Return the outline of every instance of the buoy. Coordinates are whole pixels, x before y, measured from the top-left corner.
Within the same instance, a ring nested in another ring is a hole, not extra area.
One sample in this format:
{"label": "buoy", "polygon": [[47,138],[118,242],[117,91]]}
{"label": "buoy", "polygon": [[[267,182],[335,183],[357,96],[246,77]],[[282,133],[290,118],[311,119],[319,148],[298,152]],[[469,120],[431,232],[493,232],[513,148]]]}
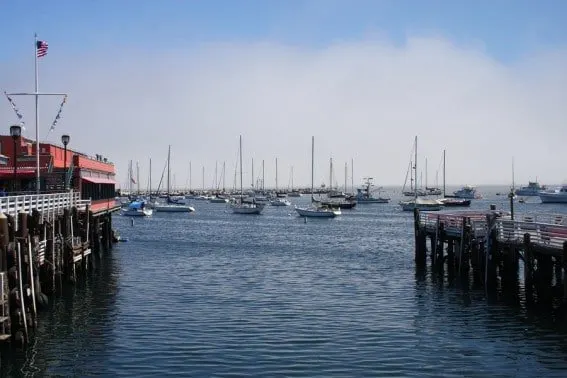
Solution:
{"label": "buoy", "polygon": [[134,226],[134,220],[135,219],[131,218],[131,226]]}

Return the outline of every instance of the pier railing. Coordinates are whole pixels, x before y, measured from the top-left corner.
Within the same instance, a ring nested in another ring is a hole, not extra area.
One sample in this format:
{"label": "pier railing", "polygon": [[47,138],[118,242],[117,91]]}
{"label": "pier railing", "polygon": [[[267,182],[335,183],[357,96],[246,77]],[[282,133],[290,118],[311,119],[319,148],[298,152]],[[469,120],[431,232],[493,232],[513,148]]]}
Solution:
{"label": "pier railing", "polygon": [[61,213],[66,208],[76,207],[79,210],[83,210],[92,202],[89,200],[84,200],[80,198],[80,192],[71,192],[44,194],[23,195],[0,197],[0,212],[14,216],[19,212],[23,212],[30,213],[34,209],[40,212],[45,219],[49,220]]}
{"label": "pier railing", "polygon": [[[546,248],[555,250],[563,248],[563,243],[567,241],[567,215],[559,214],[517,214],[514,220],[508,215],[500,216],[494,224],[497,241],[509,244],[522,244],[524,240],[524,234],[530,234],[530,243]],[[459,238],[462,234],[465,221],[470,227],[471,235],[478,240],[484,240],[489,232],[488,228],[487,217],[490,213],[485,211],[460,211],[451,213],[435,212],[419,212],[419,223],[428,233],[435,234],[442,222],[447,236]]]}

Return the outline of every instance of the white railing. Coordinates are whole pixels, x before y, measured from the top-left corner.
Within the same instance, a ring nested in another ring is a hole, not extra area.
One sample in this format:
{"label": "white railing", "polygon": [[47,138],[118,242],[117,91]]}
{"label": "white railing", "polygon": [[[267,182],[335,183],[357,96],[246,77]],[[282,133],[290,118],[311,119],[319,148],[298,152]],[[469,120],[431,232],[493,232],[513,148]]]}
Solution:
{"label": "white railing", "polygon": [[538,219],[554,221],[551,223],[537,223],[530,219],[529,221],[520,220],[502,219],[498,220],[496,224],[497,235],[498,241],[518,244],[523,243],[525,234],[530,234],[530,243],[555,249],[562,249],[564,241],[567,241],[567,224],[560,221],[555,222],[555,216],[551,215],[540,215]]}
{"label": "white railing", "polygon": [[12,196],[0,197],[0,212],[14,216],[21,212],[30,213],[35,209],[40,212],[44,220],[50,221],[63,212],[63,209],[68,208],[75,207],[79,210],[85,210],[86,206],[91,204],[91,200],[81,200],[79,192],[69,191],[71,192],[44,194],[36,194]]}

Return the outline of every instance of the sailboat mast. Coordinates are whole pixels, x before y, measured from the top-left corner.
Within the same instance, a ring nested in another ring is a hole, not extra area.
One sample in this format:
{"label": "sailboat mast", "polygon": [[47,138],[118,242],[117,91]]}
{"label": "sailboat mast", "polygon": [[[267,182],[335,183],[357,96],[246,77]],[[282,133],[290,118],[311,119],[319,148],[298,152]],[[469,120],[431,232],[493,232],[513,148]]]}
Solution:
{"label": "sailboat mast", "polygon": [[251,185],[253,189],[255,185],[254,184],[254,160],[252,157],[251,164]]}
{"label": "sailboat mast", "polygon": [[443,196],[445,199],[446,195],[446,183],[445,179],[446,169],[446,153],[444,149],[443,152]]}
{"label": "sailboat mast", "polygon": [[425,188],[427,191],[428,181],[428,165],[427,156],[425,159]]}
{"label": "sailboat mast", "polygon": [[153,159],[149,158],[149,190],[148,190],[150,198],[151,200],[152,186],[152,160]]}
{"label": "sailboat mast", "polygon": [[277,194],[278,188],[278,160],[276,156],[275,163],[275,169],[276,173],[275,180],[275,186],[276,192]]}
{"label": "sailboat mast", "polygon": [[313,203],[314,198],[313,194],[314,190],[314,136],[312,136],[312,163],[311,185],[311,200]]}
{"label": "sailboat mast", "polygon": [[240,199],[240,203],[242,203],[243,192],[242,181],[243,176],[242,175],[242,142],[241,135],[240,135],[239,139],[239,143],[240,161]]}
{"label": "sailboat mast", "polygon": [[214,187],[216,189],[218,189],[218,161],[215,161],[215,170]]}
{"label": "sailboat mast", "polygon": [[417,150],[418,146],[417,141],[417,136],[415,136],[415,153],[414,160],[415,158],[414,165],[415,184],[414,191],[414,198],[416,202],[417,200],[418,195],[417,182]]}
{"label": "sailboat mast", "polygon": [[264,164],[264,160],[262,160],[262,190],[264,193],[265,189],[265,175]]}
{"label": "sailboat mast", "polygon": [[205,168],[206,167],[202,166],[202,190],[205,191]]}
{"label": "sailboat mast", "polygon": [[189,192],[191,192],[192,186],[192,163],[190,160],[189,165]]}
{"label": "sailboat mast", "polygon": [[171,145],[169,145],[168,148],[167,168],[167,193],[169,197],[170,191],[170,153]]}
{"label": "sailboat mast", "polygon": [[347,192],[347,162],[345,162],[345,169],[344,186],[344,191],[346,195]]}
{"label": "sailboat mast", "polygon": [[139,171],[139,164],[137,160],[136,167],[137,171],[136,172],[137,190],[137,195],[141,194],[140,193],[140,188]]}
{"label": "sailboat mast", "polygon": [[225,167],[225,163],[223,160],[223,176],[222,183],[223,183],[222,188],[223,194],[225,191],[225,178],[226,174]]}
{"label": "sailboat mast", "polygon": [[294,185],[294,169],[292,164],[291,169],[291,190],[293,193]]}
{"label": "sailboat mast", "polygon": [[351,181],[352,191],[353,195],[355,193],[354,184],[354,176],[353,171],[354,173],[353,162],[353,158],[351,158]]}
{"label": "sailboat mast", "polygon": [[332,156],[330,159],[330,169],[329,173],[330,171],[329,180],[329,191],[332,191],[332,184],[333,186],[332,179]]}

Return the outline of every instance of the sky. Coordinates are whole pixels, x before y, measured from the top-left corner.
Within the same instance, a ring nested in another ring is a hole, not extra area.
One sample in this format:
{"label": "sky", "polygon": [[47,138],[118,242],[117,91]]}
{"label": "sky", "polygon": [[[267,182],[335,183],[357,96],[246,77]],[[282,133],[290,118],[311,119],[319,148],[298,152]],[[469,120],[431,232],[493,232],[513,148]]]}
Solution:
{"label": "sky", "polygon": [[[68,99],[55,130],[48,132],[61,102],[61,96],[40,97],[39,140],[59,144],[62,133],[71,135],[69,147],[91,155],[101,154],[116,164],[118,182],[127,182],[128,161],[139,162],[141,186],[147,185],[150,157],[154,187],[161,174],[171,144],[171,167],[176,186],[201,187],[203,166],[206,188],[213,185],[216,164],[219,176],[225,163],[226,187],[233,187],[240,138],[242,134],[244,187],[252,183],[252,158],[257,179],[264,160],[266,186],[275,186],[275,162],[278,158],[278,187],[290,186],[292,165],[294,185],[311,185],[311,136],[315,137],[315,186],[329,182],[329,159],[334,163],[334,184],[343,185],[346,162],[349,186],[352,160],[355,186],[370,175],[378,185],[403,185],[414,141],[418,135],[418,170],[424,179],[427,158],[428,184],[441,179],[442,152],[446,150],[446,178],[448,185],[511,185],[513,164],[517,186],[536,179],[545,184],[567,183],[567,173],[561,156],[567,136],[567,2],[560,0],[527,1],[307,0],[175,1],[171,0],[27,1],[0,0],[0,90],[9,92],[34,91],[34,33],[49,43],[48,55],[39,60],[39,91],[68,93]],[[26,123],[25,137],[35,138],[33,97],[13,97]],[[0,122],[7,130],[18,120],[5,97],[0,102]],[[189,161],[193,170],[189,181]]]}

